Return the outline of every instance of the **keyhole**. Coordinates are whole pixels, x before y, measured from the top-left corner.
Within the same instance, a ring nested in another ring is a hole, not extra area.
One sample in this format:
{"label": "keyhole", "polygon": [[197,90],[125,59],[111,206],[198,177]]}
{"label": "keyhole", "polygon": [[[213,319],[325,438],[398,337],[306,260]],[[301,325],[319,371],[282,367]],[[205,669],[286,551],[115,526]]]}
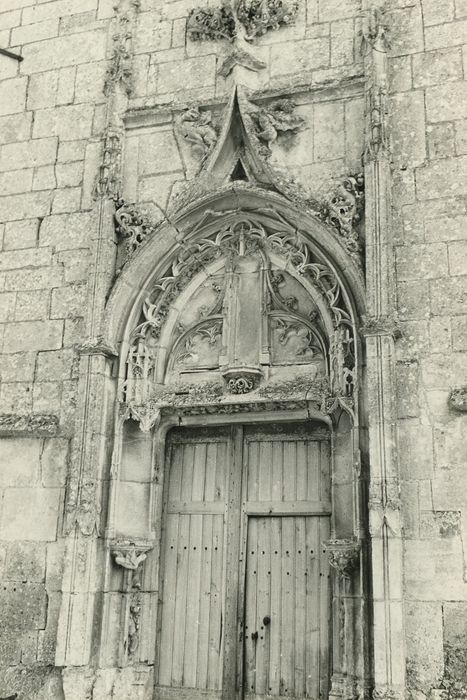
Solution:
{"label": "keyhole", "polygon": [[251,637],[254,642],[256,642],[258,638],[258,633],[256,630],[255,632],[251,634]]}

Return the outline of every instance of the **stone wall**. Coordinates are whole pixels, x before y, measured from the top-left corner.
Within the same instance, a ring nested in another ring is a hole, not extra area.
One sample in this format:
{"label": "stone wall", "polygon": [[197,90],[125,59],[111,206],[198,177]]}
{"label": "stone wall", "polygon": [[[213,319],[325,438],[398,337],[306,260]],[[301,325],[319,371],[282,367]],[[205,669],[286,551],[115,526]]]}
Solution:
{"label": "stone wall", "polygon": [[467,330],[467,250],[466,181],[467,169],[465,133],[467,122],[466,73],[467,5],[460,1],[424,0],[420,2],[390,2],[391,52],[390,65],[395,251],[398,309],[403,338],[397,342],[398,433],[405,548],[405,619],[408,686],[417,697],[436,694],[441,687],[454,696],[467,686],[467,525],[466,474],[467,445],[466,417],[449,407],[450,390],[465,383],[467,374],[466,334]]}
{"label": "stone wall", "polygon": [[[112,0],[0,0],[0,45],[25,57],[21,63],[0,54],[0,341],[2,349],[0,397],[0,575],[3,594],[0,615],[0,696],[21,690],[20,698],[61,698],[59,671],[53,668],[62,574],[63,544],[61,535],[70,444],[75,428],[79,359],[76,348],[83,340],[91,256],[99,224],[97,207],[92,195],[100,161],[102,136],[108,120],[108,102],[103,90],[115,29]],[[467,5],[465,0],[389,0],[386,4],[390,53],[390,124],[395,264],[401,337],[397,342],[397,417],[403,522],[407,683],[415,698],[457,692],[467,686],[467,537],[466,418],[449,407],[450,389],[466,383],[467,161]],[[273,162],[287,169],[319,199],[332,178],[360,171],[363,142],[363,94],[359,28],[363,8],[358,0],[300,0],[296,22],[257,39],[252,52],[267,68],[248,73],[247,86],[254,98],[294,91],[298,112],[306,122],[298,145],[291,139],[273,147]],[[133,37],[133,90],[127,108],[123,185],[125,198],[145,203],[154,217],[162,219],[186,179],[193,177],[199,161],[175,127],[176,115],[192,102],[212,110],[215,127],[219,127],[234,81],[217,73],[230,47],[227,41],[192,41],[186,37],[186,18],[195,0],[141,0]]]}
{"label": "stone wall", "polygon": [[60,538],[70,441],[74,428],[78,358],[74,348],[82,338],[90,239],[97,227],[89,203],[96,172],[87,166],[86,151],[100,140],[103,121],[103,76],[106,65],[107,30],[113,3],[94,0],[59,0],[39,4],[32,0],[2,0],[0,7],[0,47],[23,54],[23,63],[0,55],[0,333],[2,348],[0,399],[0,492],[0,576],[1,582],[0,697],[20,691],[19,698],[61,698],[60,670],[53,668],[62,581],[63,544]]}

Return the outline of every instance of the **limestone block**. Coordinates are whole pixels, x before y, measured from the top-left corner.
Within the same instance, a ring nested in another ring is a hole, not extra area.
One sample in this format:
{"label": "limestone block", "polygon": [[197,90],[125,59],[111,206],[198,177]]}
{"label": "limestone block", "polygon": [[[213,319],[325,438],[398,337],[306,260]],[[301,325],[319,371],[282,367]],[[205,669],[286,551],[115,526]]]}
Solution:
{"label": "limestone block", "polygon": [[33,269],[21,269],[5,273],[5,289],[12,290],[22,290],[48,288],[61,285],[63,278],[63,271],[59,266],[53,267],[44,267]]}
{"label": "limestone block", "polygon": [[460,417],[441,428],[435,429],[434,436],[435,458],[438,465],[460,465],[465,464],[465,460],[467,453],[467,435],[465,430],[464,419]]}
{"label": "limestone block", "polygon": [[57,382],[36,382],[33,387],[33,411],[38,413],[41,412],[51,412],[59,406],[61,401],[61,383]]}
{"label": "limestone block", "polygon": [[86,12],[79,12],[79,13],[61,17],[60,20],[59,31],[60,35],[68,34],[85,31],[93,31],[105,28],[105,24],[100,17],[97,20],[95,11],[88,11]]}
{"label": "limestone block", "polygon": [[450,241],[463,240],[467,239],[467,216],[461,216],[452,215],[450,216],[436,216],[432,219],[428,219],[425,223],[426,238],[430,241],[441,240]]}
{"label": "limestone block", "polygon": [[410,55],[407,55],[388,59],[389,75],[389,93],[396,93],[410,90],[412,87],[412,59]]}
{"label": "limestone block", "polygon": [[166,63],[160,66],[157,84],[157,89],[158,93],[163,93],[174,92],[185,89],[187,85],[195,85],[199,87],[214,86],[215,82],[215,75],[216,59],[214,55],[200,57],[187,59],[180,61],[174,61]]}
{"label": "limestone block", "polygon": [[348,172],[357,172],[361,161],[363,150],[364,101],[363,98],[351,99],[345,102],[345,156]]}
{"label": "limestone block", "polygon": [[416,182],[417,196],[421,199],[430,199],[434,197],[446,197],[463,194],[467,175],[467,156],[460,156],[456,158],[448,158],[438,161],[436,161],[416,170]]}
{"label": "limestone block", "polygon": [[2,465],[0,472],[0,486],[5,487],[12,486],[17,487],[31,485],[37,482],[39,475],[39,463],[41,448],[41,440],[30,438],[3,438],[0,441],[0,462]]}
{"label": "limestone block", "polygon": [[451,319],[452,335],[452,346],[454,351],[465,351],[465,340],[467,336],[467,314],[462,316],[456,316]]}
{"label": "limestone block", "polygon": [[21,694],[21,700],[64,700],[60,675],[60,669],[49,666],[43,666],[36,665],[27,667],[27,673],[24,672],[24,667],[14,667],[0,671],[0,688],[3,696],[10,695],[14,690]]}
{"label": "limestone block", "polygon": [[0,117],[0,145],[8,143],[27,140],[30,135],[32,123],[32,112],[24,112],[24,113],[11,116],[6,116]]}
{"label": "limestone block", "polygon": [[[35,23],[51,19],[75,14],[77,9],[76,3],[72,0],[56,0],[52,3],[41,3],[37,6],[32,7],[28,7],[23,11],[22,20],[22,24],[28,24]],[[91,11],[97,9],[97,0],[80,0],[79,7],[80,12]],[[22,0],[24,5],[29,5],[32,3]]]}
{"label": "limestone block", "polygon": [[433,314],[451,315],[462,314],[465,312],[467,301],[467,295],[466,276],[436,280],[430,283],[430,307]]}
{"label": "limestone block", "polygon": [[417,417],[420,413],[419,404],[419,385],[418,381],[419,371],[418,363],[415,361],[399,362],[396,366],[397,411],[398,417],[403,418]]}
{"label": "limestone block", "polygon": [[67,319],[65,321],[65,327],[63,345],[65,348],[74,346],[78,343],[82,342],[84,338],[84,321],[82,317],[77,317],[79,318]]}
{"label": "limestone block", "polygon": [[32,381],[35,373],[36,357],[35,353],[20,352],[16,354],[4,355],[0,366],[0,379],[4,382],[15,382],[19,381],[30,382]]}
{"label": "limestone block", "polygon": [[54,351],[39,352],[37,356],[36,371],[35,376],[38,381],[57,380],[68,379],[76,370],[73,365],[77,363],[77,357],[72,350],[56,350]]}
{"label": "limestone block", "polygon": [[32,188],[34,190],[55,189],[57,186],[57,181],[55,173],[55,167],[51,165],[45,165],[47,166],[42,166],[35,169]]}
{"label": "limestone block", "polygon": [[5,580],[33,583],[42,583],[45,579],[46,553],[45,544],[37,542],[18,542],[9,546],[8,556],[6,562],[4,576]]}
{"label": "limestone block", "polygon": [[447,602],[443,604],[445,672],[446,682],[448,683],[467,684],[467,603],[457,603]]}
{"label": "limestone block", "polygon": [[90,136],[93,116],[93,105],[67,105],[67,106],[38,110],[35,115],[35,119],[33,129],[33,137],[38,138],[48,136],[59,136],[63,139],[68,140],[74,140],[86,138]]}
{"label": "limestone block", "polygon": [[398,299],[398,308],[401,320],[422,320],[428,317],[430,311],[428,291],[428,283],[422,279],[414,281],[400,282],[397,289]]}
{"label": "limestone block", "polygon": [[153,12],[141,12],[138,17],[138,22],[135,34],[134,47],[135,54],[141,53],[165,50],[169,48],[171,44],[172,22],[162,20],[161,15],[158,14]]}
{"label": "limestone block", "polygon": [[439,25],[425,28],[425,45],[427,51],[446,47],[450,47],[465,44],[467,40],[467,19],[460,20]]}
{"label": "limestone block", "polygon": [[52,210],[52,214],[69,213],[77,212],[81,207],[81,187],[75,187],[73,188],[66,188],[55,191],[53,199]]}
{"label": "limestone block", "polygon": [[455,122],[456,150],[458,154],[467,154],[467,119],[466,119]]}
{"label": "limestone block", "polygon": [[[54,163],[57,151],[57,138],[43,138],[25,142],[12,143],[3,145],[0,151],[0,171],[8,171],[21,168],[29,168]],[[18,217],[22,219],[28,217]]]}
{"label": "limestone block", "polygon": [[73,284],[64,287],[53,289],[52,292],[51,313],[50,314],[51,318],[70,318],[82,315],[86,297],[86,285],[80,284]]}
{"label": "limestone block", "polygon": [[59,74],[57,91],[56,102],[59,105],[65,105],[73,103],[74,95],[76,74],[77,66],[71,66],[69,67],[64,67],[59,70]]}
{"label": "limestone block", "polygon": [[83,171],[84,165],[82,161],[77,161],[77,162],[62,164],[57,164],[55,168],[57,187],[74,187],[82,184],[83,176]]}
{"label": "limestone block", "polygon": [[118,535],[125,536],[139,536],[144,537],[147,530],[147,525],[149,513],[150,497],[150,485],[146,483],[140,483],[125,481],[121,481],[119,487],[118,511],[116,517],[116,528]]}
{"label": "limestone block", "polygon": [[38,219],[26,219],[22,221],[8,222],[5,227],[5,231],[3,239],[3,249],[8,250],[29,248],[35,246],[37,241],[38,227]]}
{"label": "limestone block", "polygon": [[27,79],[22,77],[0,81],[0,115],[6,115],[21,112],[25,109],[27,84]]}
{"label": "limestone block", "polygon": [[64,278],[66,283],[79,282],[83,282],[87,280],[90,252],[88,249],[78,249],[71,251],[63,251],[58,254],[58,260],[64,269]]}
{"label": "limestone block", "polygon": [[449,317],[435,317],[429,321],[430,349],[432,353],[446,353],[450,352],[451,346],[451,321]]}
{"label": "limestone block", "polygon": [[398,280],[430,279],[444,277],[448,276],[448,266],[447,247],[445,243],[433,243],[397,247],[396,253],[396,268]]}
{"label": "limestone block", "polygon": [[35,290],[33,291],[18,292],[16,296],[16,303],[14,319],[17,321],[46,319],[48,314],[50,294],[48,290]]}
{"label": "limestone block", "polygon": [[4,353],[13,353],[23,351],[46,350],[58,349],[61,347],[63,330],[63,321],[59,320],[54,320],[50,321],[31,321],[8,323],[5,332],[3,350]]}
{"label": "limestone block", "polygon": [[450,275],[465,275],[467,271],[467,240],[465,241],[461,241],[453,242],[448,244],[449,268]]}
{"label": "limestone block", "polygon": [[419,485],[418,481],[401,481],[402,520],[404,536],[410,538],[418,538],[419,534]]}
{"label": "limestone block", "polygon": [[425,26],[436,25],[452,21],[454,18],[454,0],[423,0],[422,4],[423,8],[423,17]]}
{"label": "limestone block", "polygon": [[[419,54],[414,55],[412,59],[413,63],[413,74],[414,88],[441,85],[448,81],[462,80],[462,56],[459,48],[446,49]],[[427,116],[429,121],[438,121],[438,119],[433,119],[427,103]],[[432,91],[428,91],[427,95],[432,93]],[[456,101],[460,101],[458,97]]]}
{"label": "limestone block", "polygon": [[24,539],[34,541],[44,541],[55,540],[59,511],[60,489],[56,488],[23,487],[5,489],[1,521],[2,539],[7,540],[13,540]]}
{"label": "limestone block", "polygon": [[153,202],[156,206],[161,208],[161,210],[165,210],[168,204],[170,192],[176,180],[181,178],[182,174],[179,172],[168,175],[148,177],[141,180],[138,187],[139,196],[139,200],[146,203]]}
{"label": "limestone block", "polygon": [[422,425],[414,419],[399,421],[397,430],[398,434],[398,451],[402,478],[407,481],[431,478],[433,473],[433,435],[431,427]]}
{"label": "limestone block", "polygon": [[32,396],[31,385],[24,382],[19,382],[15,383],[3,383],[0,388],[0,413],[11,413],[15,412],[20,415],[25,415],[32,410]]}
{"label": "limestone block", "polygon": [[327,103],[316,104],[314,110],[314,159],[323,161],[336,159],[344,156],[344,110],[342,102],[325,102]]}
{"label": "limestone block", "polygon": [[28,192],[32,189],[33,171],[30,169],[24,169],[20,170],[14,170],[7,172],[0,173],[0,191],[5,195],[14,194],[24,192]]}
{"label": "limestone block", "polygon": [[330,46],[329,38],[323,37],[322,38],[306,39],[299,41],[291,45],[287,45],[287,50],[285,51],[285,45],[278,44],[271,46],[271,77],[298,73],[302,74],[317,68],[323,68],[329,66],[329,58]]}
{"label": "limestone block", "polygon": [[398,56],[423,52],[424,48],[423,20],[420,5],[413,5],[401,9],[397,9],[390,13],[389,18],[391,40],[390,53],[391,56]]}
{"label": "limestone block", "polygon": [[54,37],[58,36],[59,18],[53,18],[19,27],[13,29],[11,35],[11,41],[12,45],[25,45],[33,42],[37,42]]}
{"label": "limestone block", "polygon": [[0,294],[0,322],[4,322],[8,321],[13,320],[14,316],[15,300],[15,294],[5,292]]}
{"label": "limestone block", "polygon": [[88,242],[94,223],[93,215],[88,212],[79,212],[81,213],[63,214],[50,216],[44,219],[40,232],[39,241],[39,246],[54,246],[55,250],[65,250],[85,247]]}
{"label": "limestone block", "polygon": [[319,10],[319,22],[333,21],[337,18],[355,17],[360,12],[360,4],[359,0],[328,0],[324,3],[320,3]]}
{"label": "limestone block", "polygon": [[139,169],[140,175],[147,175],[158,174],[166,172],[171,172],[182,169],[182,164],[176,141],[172,131],[160,131],[139,137]]}
{"label": "limestone block", "polygon": [[0,29],[9,29],[19,25],[21,21],[21,10],[19,9],[8,11],[4,11],[2,6],[2,12],[0,16]]}
{"label": "limestone block", "polygon": [[99,62],[87,63],[78,66],[76,72],[75,92],[74,101],[76,103],[86,102],[95,104],[106,100],[103,90],[106,70],[108,66],[107,61],[101,61]]}
{"label": "limestone block", "polygon": [[53,591],[60,591],[62,582],[64,559],[65,543],[62,538],[57,541],[47,543],[46,548],[46,588],[48,592]]}
{"label": "limestone block", "polygon": [[51,249],[44,247],[43,249],[31,248],[20,250],[16,250],[4,251],[0,253],[0,270],[7,270],[25,267],[39,267],[50,264],[51,260]]}
{"label": "limestone block", "polygon": [[354,63],[354,22],[352,18],[347,20],[335,21],[331,22],[331,66],[337,66]]}
{"label": "limestone block", "polygon": [[428,125],[427,128],[428,150],[430,159],[433,160],[437,158],[451,157],[455,155],[455,135],[454,124],[447,122],[442,122],[444,123]]}
{"label": "limestone block", "polygon": [[[459,489],[459,484],[462,484],[465,476],[465,466],[450,466],[441,464],[437,467],[433,482],[432,492],[433,496],[433,507],[437,510],[455,510],[467,508],[467,495],[465,490]],[[444,446],[444,437],[440,434],[436,433],[436,444],[441,439]],[[437,446],[437,455],[441,457],[444,451]]]}
{"label": "limestone block", "polygon": [[[21,72],[26,74],[46,71],[67,66],[73,66],[77,64],[103,60],[105,56],[106,35],[102,32],[82,32],[82,33],[66,36],[62,36],[27,45],[23,49],[24,60],[21,64]],[[57,10],[60,3],[56,1],[52,6]],[[31,9],[46,8],[43,4]],[[24,14],[23,15],[23,23],[25,23]],[[48,2],[47,6],[53,4]]]}
{"label": "limestone block", "polygon": [[427,119],[434,122],[467,118],[467,83],[464,81],[456,81],[458,82],[446,83],[427,88],[426,93],[426,101]]}
{"label": "limestone block", "polygon": [[85,140],[78,140],[76,141],[60,141],[59,144],[57,158],[57,163],[69,163],[84,160],[87,141]]}
{"label": "limestone block", "polygon": [[413,166],[423,163],[426,157],[425,130],[425,112],[424,95],[422,91],[406,93],[401,93],[391,98],[390,103],[390,113],[391,135],[393,146],[394,159],[396,163]]}
{"label": "limestone block", "polygon": [[21,636],[17,633],[13,636],[10,629],[5,629],[0,632],[0,653],[3,666],[15,666],[21,663]]}
{"label": "limestone block", "polygon": [[69,443],[66,439],[53,438],[44,441],[44,445],[40,460],[41,468],[41,480],[44,487],[55,487],[64,486],[66,478]]}
{"label": "limestone block", "polygon": [[37,109],[50,108],[50,106],[55,104],[59,74],[57,70],[31,75],[29,82],[27,98],[27,109]]}
{"label": "limestone block", "polygon": [[429,344],[428,325],[426,321],[405,321],[400,323],[401,327],[402,337],[397,340],[396,347],[397,361],[406,361],[415,359],[425,354],[429,351]]}
{"label": "limestone block", "polygon": [[443,638],[442,611],[440,603],[418,602],[406,603],[406,639],[408,684],[425,687],[437,686],[441,680],[443,672]]}

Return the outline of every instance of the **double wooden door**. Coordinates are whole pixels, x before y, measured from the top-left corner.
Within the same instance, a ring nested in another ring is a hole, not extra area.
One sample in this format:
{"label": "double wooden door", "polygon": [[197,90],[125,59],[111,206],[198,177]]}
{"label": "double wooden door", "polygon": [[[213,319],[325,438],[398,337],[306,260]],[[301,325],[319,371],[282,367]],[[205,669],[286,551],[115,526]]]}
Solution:
{"label": "double wooden door", "polygon": [[329,570],[322,544],[329,536],[330,497],[329,448],[326,432],[307,424],[199,429],[176,429],[169,434],[167,449],[164,522],[162,545],[155,699],[209,698],[227,700],[286,697],[296,699],[327,697],[329,666]]}

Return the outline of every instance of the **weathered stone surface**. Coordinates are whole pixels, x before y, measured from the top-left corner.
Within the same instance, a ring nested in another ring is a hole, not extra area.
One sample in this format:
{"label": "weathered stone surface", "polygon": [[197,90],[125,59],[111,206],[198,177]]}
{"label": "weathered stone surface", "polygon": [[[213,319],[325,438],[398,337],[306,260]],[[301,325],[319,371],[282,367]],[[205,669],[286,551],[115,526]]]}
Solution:
{"label": "weathered stone surface", "polygon": [[[56,488],[27,487],[17,488],[11,487],[5,490],[1,518],[2,538],[9,541],[16,540],[19,532],[25,540],[40,541],[52,541],[56,539],[59,510],[60,489]],[[31,513],[36,514],[32,520]]]}
{"label": "weathered stone surface", "polygon": [[46,552],[45,545],[37,542],[32,543],[28,542],[24,542],[16,545],[10,545],[9,551],[5,566],[4,576],[5,580],[21,582],[34,582],[41,583],[45,581],[46,561]]}
{"label": "weathered stone surface", "polygon": [[6,353],[12,353],[22,351],[45,350],[51,350],[58,349],[62,346],[63,326],[63,321],[59,320],[52,320],[48,321],[33,321],[17,322],[8,324],[5,331],[3,350]]}

